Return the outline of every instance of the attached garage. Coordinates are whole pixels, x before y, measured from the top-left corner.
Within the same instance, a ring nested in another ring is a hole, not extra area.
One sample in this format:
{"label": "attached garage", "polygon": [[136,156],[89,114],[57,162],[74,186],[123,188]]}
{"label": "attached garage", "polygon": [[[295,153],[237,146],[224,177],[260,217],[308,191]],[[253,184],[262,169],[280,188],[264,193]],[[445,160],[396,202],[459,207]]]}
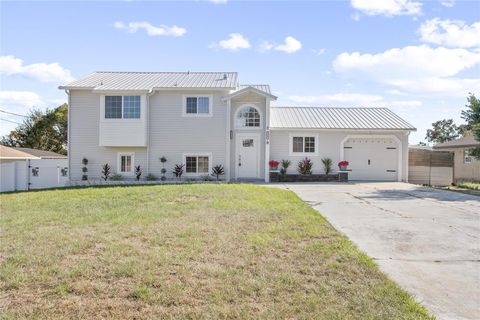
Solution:
{"label": "attached garage", "polygon": [[320,175],[325,174],[324,159],[330,159],[333,164],[332,171],[337,171],[339,162],[344,160],[348,161],[348,179],[352,181],[408,181],[408,136],[415,128],[390,110],[386,108],[337,108],[303,107],[271,107],[270,112],[269,152],[268,159],[278,161],[289,160],[292,164],[287,173],[296,173],[299,162],[306,158],[310,159],[313,164],[311,173]]}
{"label": "attached garage", "polygon": [[391,181],[398,181],[399,169],[400,146],[398,141],[392,137],[353,137],[347,139],[344,143],[344,159],[349,162],[349,180]]}

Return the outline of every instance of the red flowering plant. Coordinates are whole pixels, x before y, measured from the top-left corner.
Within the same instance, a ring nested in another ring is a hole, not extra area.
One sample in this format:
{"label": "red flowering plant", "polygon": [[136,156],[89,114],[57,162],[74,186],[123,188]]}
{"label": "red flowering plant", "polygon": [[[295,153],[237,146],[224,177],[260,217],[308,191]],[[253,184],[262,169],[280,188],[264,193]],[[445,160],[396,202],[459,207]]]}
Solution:
{"label": "red flowering plant", "polygon": [[344,160],[342,162],[341,160],[338,164],[339,169],[340,167],[340,171],[346,171],[346,169],[349,164],[349,162]]}
{"label": "red flowering plant", "polygon": [[280,162],[274,160],[270,160],[269,163],[270,170],[271,169],[277,169],[280,163]]}

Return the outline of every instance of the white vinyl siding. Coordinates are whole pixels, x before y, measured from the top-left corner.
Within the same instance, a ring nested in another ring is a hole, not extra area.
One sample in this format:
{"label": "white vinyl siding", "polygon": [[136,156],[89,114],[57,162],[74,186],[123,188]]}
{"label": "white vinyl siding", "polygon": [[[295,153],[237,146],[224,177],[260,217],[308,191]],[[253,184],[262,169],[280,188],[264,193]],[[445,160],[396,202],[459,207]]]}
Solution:
{"label": "white vinyl siding", "polygon": [[[108,139],[107,143],[129,144],[133,145],[139,139],[145,136],[144,124],[137,119],[133,120],[111,119],[106,120],[102,118],[104,97],[99,94],[80,90],[70,90],[71,107],[69,105],[70,113],[69,126],[71,131],[69,140],[70,148],[69,152],[70,164],[70,178],[73,180],[81,180],[82,172],[82,158],[87,158],[89,162],[87,166],[89,179],[100,179],[102,175],[102,165],[108,163],[111,167],[111,172],[116,174],[118,166],[118,153],[135,153],[135,157],[134,161],[136,165],[141,165],[142,168],[146,168],[146,148],[142,147],[124,146],[107,147],[99,145],[99,128]],[[102,128],[105,120],[109,126]]]}
{"label": "white vinyl siding", "polygon": [[[184,93],[173,90],[171,91],[159,91],[150,97],[149,106],[149,124],[150,132],[149,136],[150,172],[159,177],[162,164],[159,160],[162,156],[166,157],[167,178],[173,178],[172,173],[175,164],[186,164],[183,155],[200,155],[207,151],[211,156],[210,166],[221,165],[226,167],[226,119],[227,109],[221,97],[227,95],[226,91],[213,91],[208,94],[211,98],[209,102],[214,110],[211,117],[182,116],[182,109],[186,101],[185,97],[191,97],[206,96],[203,92],[193,91]],[[186,168],[184,169],[185,174],[187,177]]]}

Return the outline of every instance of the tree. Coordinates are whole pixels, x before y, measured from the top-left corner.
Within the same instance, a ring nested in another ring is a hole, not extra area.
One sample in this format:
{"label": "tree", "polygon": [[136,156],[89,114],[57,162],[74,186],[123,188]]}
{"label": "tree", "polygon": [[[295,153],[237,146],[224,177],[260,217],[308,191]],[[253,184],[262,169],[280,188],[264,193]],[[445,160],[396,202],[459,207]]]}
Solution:
{"label": "tree", "polygon": [[68,112],[68,107],[66,103],[54,109],[43,111],[32,109],[22,124],[1,139],[0,144],[15,147],[25,147],[56,152],[65,155],[67,154],[67,126],[68,122],[67,118]]}
{"label": "tree", "polygon": [[459,130],[453,121],[453,119],[449,119],[447,120],[440,120],[432,123],[432,129],[427,130],[426,138],[429,142],[438,143],[443,143],[448,141],[453,140],[459,137]]}
{"label": "tree", "polygon": [[462,110],[461,112],[461,116],[467,123],[465,126],[465,130],[468,131],[473,130],[473,126],[480,124],[480,100],[476,98],[475,94],[469,93],[469,95],[467,98],[468,104],[464,106],[468,109],[466,110]]}

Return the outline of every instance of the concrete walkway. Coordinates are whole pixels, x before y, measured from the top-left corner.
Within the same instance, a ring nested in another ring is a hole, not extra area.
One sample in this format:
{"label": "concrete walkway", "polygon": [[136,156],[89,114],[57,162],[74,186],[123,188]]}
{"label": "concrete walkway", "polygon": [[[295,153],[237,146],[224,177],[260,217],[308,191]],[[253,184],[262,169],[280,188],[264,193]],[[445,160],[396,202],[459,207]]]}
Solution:
{"label": "concrete walkway", "polygon": [[401,183],[319,183],[317,184],[278,184],[274,186],[292,190],[326,217],[335,228],[345,234],[362,250],[375,260],[383,271],[392,279],[409,292],[430,311],[440,319],[480,319],[480,197]]}

